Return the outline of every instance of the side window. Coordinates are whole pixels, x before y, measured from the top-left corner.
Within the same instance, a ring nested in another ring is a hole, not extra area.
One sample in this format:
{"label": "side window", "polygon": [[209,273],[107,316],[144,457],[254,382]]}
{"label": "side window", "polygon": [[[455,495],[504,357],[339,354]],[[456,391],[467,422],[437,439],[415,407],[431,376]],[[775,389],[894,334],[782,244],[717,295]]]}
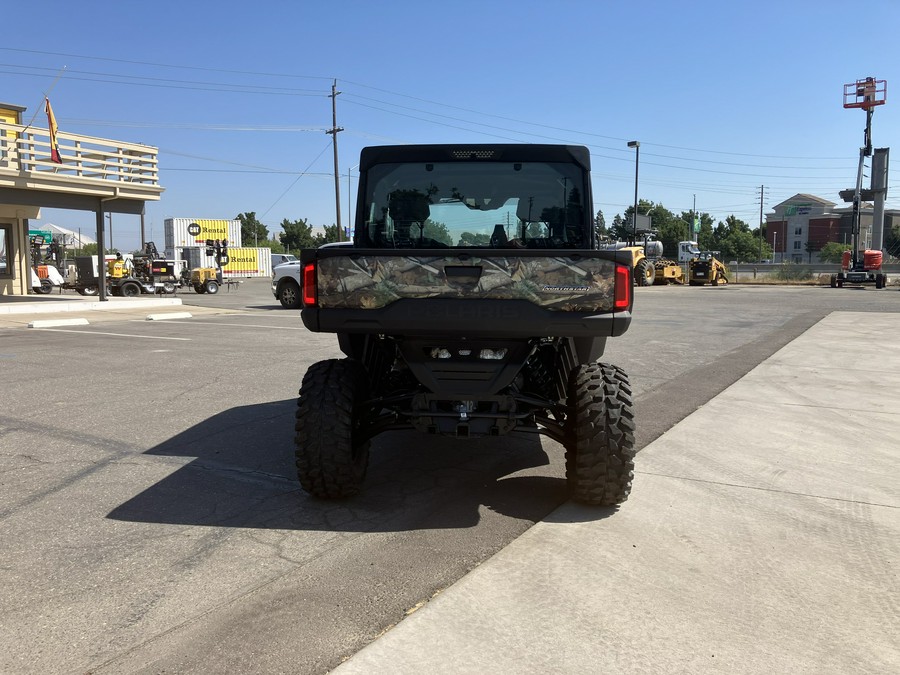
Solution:
{"label": "side window", "polygon": [[0,224],[0,276],[12,276],[12,266],[11,253],[12,229],[10,225],[6,224]]}

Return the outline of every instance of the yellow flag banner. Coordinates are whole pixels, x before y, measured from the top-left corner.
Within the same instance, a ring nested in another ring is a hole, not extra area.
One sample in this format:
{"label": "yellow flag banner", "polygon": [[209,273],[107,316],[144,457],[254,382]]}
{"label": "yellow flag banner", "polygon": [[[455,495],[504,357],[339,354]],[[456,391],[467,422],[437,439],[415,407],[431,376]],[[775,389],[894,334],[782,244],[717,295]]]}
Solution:
{"label": "yellow flag banner", "polygon": [[58,126],[49,99],[45,97],[45,110],[48,118],[48,122],[51,150],[51,161],[62,164],[57,137]]}

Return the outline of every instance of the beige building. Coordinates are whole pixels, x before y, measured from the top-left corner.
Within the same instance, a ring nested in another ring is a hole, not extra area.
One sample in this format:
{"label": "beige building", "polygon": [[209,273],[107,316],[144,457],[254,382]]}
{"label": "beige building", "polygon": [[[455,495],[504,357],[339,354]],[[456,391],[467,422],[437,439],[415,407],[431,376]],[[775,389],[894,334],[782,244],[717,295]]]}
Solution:
{"label": "beige building", "polygon": [[[54,149],[49,127],[23,126],[24,107],[0,103],[0,296],[25,295],[31,292],[31,260],[28,221],[40,218],[40,208],[70,209],[95,212],[97,241],[104,241],[104,217],[106,213],[143,215],[145,202],[159,200],[163,189],[158,183],[157,147],[58,131]],[[105,299],[105,287],[101,284],[101,299]]]}

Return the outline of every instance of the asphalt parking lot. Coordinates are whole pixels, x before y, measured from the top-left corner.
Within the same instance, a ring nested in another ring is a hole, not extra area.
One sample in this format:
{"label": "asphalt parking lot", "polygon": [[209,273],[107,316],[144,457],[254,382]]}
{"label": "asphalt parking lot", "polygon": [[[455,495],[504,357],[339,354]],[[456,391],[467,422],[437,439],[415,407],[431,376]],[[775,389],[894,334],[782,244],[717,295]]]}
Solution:
{"label": "asphalt parking lot", "polygon": [[[296,390],[309,363],[339,355],[334,337],[306,332],[296,311],[281,310],[263,278],[216,296],[179,295],[191,318],[150,321],[140,312],[91,312],[88,325],[34,330],[8,320],[0,321],[0,356],[6,387],[0,421],[0,672],[326,672],[510,543],[566,500],[561,448],[546,440],[460,443],[392,433],[376,439],[365,493],[353,502],[323,503],[310,499],[297,487],[292,467],[292,432]],[[832,311],[899,312],[898,290],[747,287],[638,289],[634,325],[624,338],[610,341],[605,359],[623,366],[633,379],[639,421],[638,445],[644,447]],[[734,443],[725,420],[715,442]]]}

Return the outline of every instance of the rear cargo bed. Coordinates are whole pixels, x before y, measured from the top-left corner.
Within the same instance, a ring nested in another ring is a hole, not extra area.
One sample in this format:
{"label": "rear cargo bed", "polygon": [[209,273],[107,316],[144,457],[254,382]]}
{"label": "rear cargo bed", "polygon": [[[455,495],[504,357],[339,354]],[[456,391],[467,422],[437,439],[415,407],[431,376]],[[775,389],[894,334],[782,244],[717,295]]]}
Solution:
{"label": "rear cargo bed", "polygon": [[317,332],[420,335],[431,334],[507,337],[528,336],[612,337],[624,333],[630,321],[631,298],[627,256],[614,251],[576,250],[548,250],[432,249],[413,252],[369,249],[328,248],[302,252],[303,265],[316,262],[315,289],[303,289],[307,299],[315,292],[315,306],[305,306],[301,315],[307,328]]}

